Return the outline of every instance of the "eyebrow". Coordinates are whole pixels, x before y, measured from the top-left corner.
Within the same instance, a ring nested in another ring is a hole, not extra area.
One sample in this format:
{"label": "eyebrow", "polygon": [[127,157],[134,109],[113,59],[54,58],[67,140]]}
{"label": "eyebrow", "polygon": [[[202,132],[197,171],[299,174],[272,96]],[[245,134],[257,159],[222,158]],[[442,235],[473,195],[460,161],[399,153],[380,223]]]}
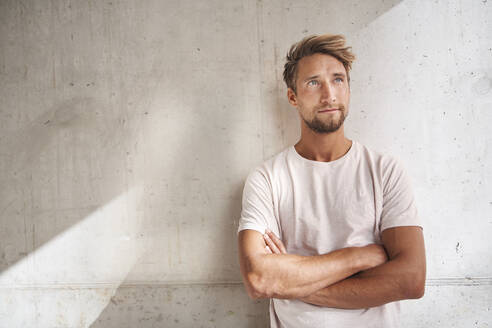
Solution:
{"label": "eyebrow", "polygon": [[[344,77],[345,79],[346,75],[345,74],[340,72],[335,72],[337,73],[333,73],[332,76],[337,77]],[[311,76],[305,79],[304,82],[305,82],[312,79],[319,78],[319,75],[315,75]]]}

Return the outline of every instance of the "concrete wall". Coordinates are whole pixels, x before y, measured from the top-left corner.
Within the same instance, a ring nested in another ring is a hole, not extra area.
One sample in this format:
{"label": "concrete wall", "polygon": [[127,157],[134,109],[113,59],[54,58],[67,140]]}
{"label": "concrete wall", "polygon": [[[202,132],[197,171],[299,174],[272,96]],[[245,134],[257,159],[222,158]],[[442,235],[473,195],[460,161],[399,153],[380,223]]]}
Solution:
{"label": "concrete wall", "polygon": [[328,32],[345,34],[358,58],[353,67],[351,110],[345,125],[348,137],[403,159],[412,178],[425,230],[428,261],[428,288],[423,300],[402,302],[403,327],[486,327],[492,325],[492,242],[491,155],[492,91],[492,3],[485,1],[245,1],[239,0],[217,1],[4,1],[0,1],[0,311],[0,327],[259,327],[268,325],[267,303],[249,301],[241,284],[237,260],[236,231],[244,179],[252,168],[297,140],[299,133],[297,113],[287,103],[281,78],[284,55],[291,44],[307,34]]}

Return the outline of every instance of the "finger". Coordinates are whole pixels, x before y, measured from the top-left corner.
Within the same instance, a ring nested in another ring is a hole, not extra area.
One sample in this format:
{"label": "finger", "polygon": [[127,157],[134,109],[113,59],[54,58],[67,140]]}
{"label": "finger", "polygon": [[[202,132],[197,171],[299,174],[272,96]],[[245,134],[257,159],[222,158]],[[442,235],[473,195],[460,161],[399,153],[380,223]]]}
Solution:
{"label": "finger", "polygon": [[272,254],[272,252],[269,246],[266,246],[265,249],[268,254]]}
{"label": "finger", "polygon": [[269,234],[264,234],[264,237],[265,241],[272,251],[273,253],[277,254],[281,254],[281,252],[278,248],[276,244],[272,241],[268,235]]}
{"label": "finger", "polygon": [[273,232],[269,231],[267,231],[267,234],[270,238],[276,245],[280,251],[280,252],[284,254],[287,253],[285,247],[283,243]]}
{"label": "finger", "polygon": [[267,228],[265,235],[265,240],[269,240],[271,245],[270,246],[271,249],[275,251],[275,253],[282,254],[282,252],[279,246],[280,246],[281,242],[280,243],[280,244],[278,243],[279,239],[269,230]]}
{"label": "finger", "polygon": [[264,238],[265,242],[272,252],[276,254],[280,254],[281,253],[277,246],[276,245],[270,238],[267,234],[264,234]]}

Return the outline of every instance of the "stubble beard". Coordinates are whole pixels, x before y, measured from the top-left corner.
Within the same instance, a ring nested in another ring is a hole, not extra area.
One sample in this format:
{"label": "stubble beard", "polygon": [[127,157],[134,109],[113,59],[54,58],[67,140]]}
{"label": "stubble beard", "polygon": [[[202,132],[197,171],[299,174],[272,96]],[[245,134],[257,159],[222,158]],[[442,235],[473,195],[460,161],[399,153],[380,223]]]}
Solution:
{"label": "stubble beard", "polygon": [[[346,111],[344,106],[340,105],[339,109],[340,115],[338,115],[338,118],[332,118],[327,121],[321,121],[316,114],[310,122],[305,117],[301,115],[302,118],[306,125],[313,131],[317,133],[323,134],[330,133],[337,131],[343,124],[346,117]],[[336,113],[332,114],[321,114],[319,115],[336,115]]]}

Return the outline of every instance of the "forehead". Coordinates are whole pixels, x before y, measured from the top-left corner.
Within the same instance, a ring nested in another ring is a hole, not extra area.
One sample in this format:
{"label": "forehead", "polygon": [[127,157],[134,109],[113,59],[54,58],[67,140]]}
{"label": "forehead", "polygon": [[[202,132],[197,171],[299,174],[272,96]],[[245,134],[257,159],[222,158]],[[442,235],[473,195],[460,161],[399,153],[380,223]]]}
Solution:
{"label": "forehead", "polygon": [[299,61],[297,71],[297,77],[300,79],[310,76],[314,75],[327,74],[341,73],[345,74],[346,72],[344,67],[342,63],[334,57],[330,55],[317,53],[312,55],[304,57]]}

